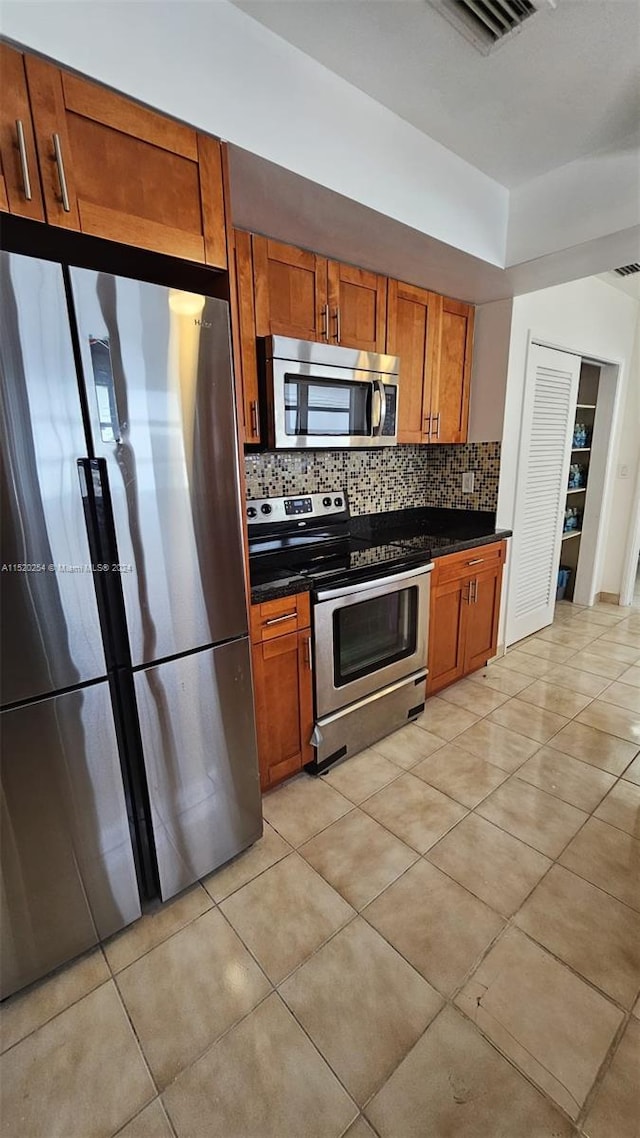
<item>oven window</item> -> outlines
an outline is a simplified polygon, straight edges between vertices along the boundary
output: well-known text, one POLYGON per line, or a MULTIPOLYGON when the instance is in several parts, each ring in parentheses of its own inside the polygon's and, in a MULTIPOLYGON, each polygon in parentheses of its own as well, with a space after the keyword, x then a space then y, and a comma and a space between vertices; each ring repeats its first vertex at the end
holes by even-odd
POLYGON ((293 375, 286 375, 285 380, 285 432, 287 436, 362 436, 371 434, 371 383, 352 382, 293 375))
POLYGON ((415 585, 369 600, 357 601, 334 612, 334 666, 335 686, 339 687, 374 672, 416 652, 418 591, 415 585))

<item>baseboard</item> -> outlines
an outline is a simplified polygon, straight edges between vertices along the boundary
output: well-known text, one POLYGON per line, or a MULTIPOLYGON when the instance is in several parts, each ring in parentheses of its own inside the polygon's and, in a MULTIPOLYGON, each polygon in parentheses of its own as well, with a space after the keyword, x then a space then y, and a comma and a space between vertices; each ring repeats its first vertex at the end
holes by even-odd
POLYGON ((601 592, 596 595, 596 601, 599 602, 608 603, 619 606, 620 600, 620 595, 615 593, 605 592, 601 592))

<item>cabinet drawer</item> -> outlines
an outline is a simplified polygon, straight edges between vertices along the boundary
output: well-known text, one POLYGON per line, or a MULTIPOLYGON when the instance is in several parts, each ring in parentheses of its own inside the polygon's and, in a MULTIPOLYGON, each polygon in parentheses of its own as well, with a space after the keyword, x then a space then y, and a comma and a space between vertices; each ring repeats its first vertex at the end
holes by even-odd
POLYGON ((251 636, 253 643, 258 643, 309 627, 310 623, 310 605, 308 592, 276 599, 251 606, 251 636))
POLYGON ((437 559, 436 557, 432 583, 442 583, 460 579, 494 567, 505 561, 506 542, 502 541, 469 549, 437 559))

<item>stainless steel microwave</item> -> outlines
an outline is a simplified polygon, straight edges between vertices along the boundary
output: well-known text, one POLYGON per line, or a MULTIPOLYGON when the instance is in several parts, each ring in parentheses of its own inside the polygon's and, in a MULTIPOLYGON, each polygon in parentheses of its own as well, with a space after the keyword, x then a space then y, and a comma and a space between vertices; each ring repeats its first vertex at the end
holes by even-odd
POLYGON ((273 449, 360 447, 365 448, 393 445, 397 443, 399 384, 399 358, 332 345, 274 336, 264 342, 264 372, 266 383, 266 399, 268 446, 273 449))

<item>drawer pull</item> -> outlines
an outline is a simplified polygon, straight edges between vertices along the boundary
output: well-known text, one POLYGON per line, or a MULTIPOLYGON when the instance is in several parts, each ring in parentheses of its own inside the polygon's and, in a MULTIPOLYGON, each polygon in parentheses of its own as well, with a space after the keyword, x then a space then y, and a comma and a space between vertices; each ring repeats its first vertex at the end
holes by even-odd
POLYGON ((471 566, 472 565, 478 564, 484 562, 485 558, 478 558, 467 561, 467 565, 471 566))
POLYGON ((54 158, 58 172, 60 188, 60 199, 64 212, 70 212, 70 205, 63 159, 62 150, 59 134, 55 133, 52 135, 54 151, 54 158))
POLYGON ((263 623, 267 626, 278 624, 285 621, 297 618, 297 611, 293 611, 295 612, 284 614, 279 616, 266 619, 263 623))
POLYGON ((22 173, 24 196, 26 201, 32 201, 32 193, 28 167, 28 162, 26 149, 24 129, 22 121, 18 119, 16 123, 17 143, 19 154, 22 173))

